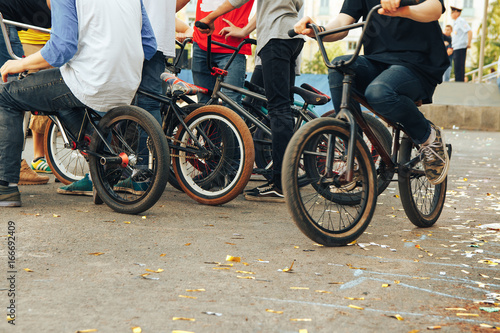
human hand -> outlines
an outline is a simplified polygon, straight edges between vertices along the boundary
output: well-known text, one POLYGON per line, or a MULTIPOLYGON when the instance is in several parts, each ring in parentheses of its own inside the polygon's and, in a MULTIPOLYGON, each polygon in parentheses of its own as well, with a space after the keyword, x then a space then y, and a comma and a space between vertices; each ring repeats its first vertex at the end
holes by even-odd
POLYGON ((222 20, 228 24, 230 26, 224 28, 220 30, 219 35, 224 36, 227 40, 229 36, 230 37, 241 38, 245 38, 247 35, 243 29, 234 25, 232 22, 224 18, 222 20))
POLYGON ((176 38, 180 43, 184 42, 184 40, 188 38, 192 38, 193 36, 193 32, 194 32, 192 28, 189 28, 188 30, 183 33, 176 33, 176 38))
POLYGON ((315 24, 315 23, 310 17, 306 16, 305 16, 294 25, 294 31, 298 34, 309 36, 309 37, 314 38, 315 36, 313 29, 307 27, 307 24, 311 24, 309 23, 315 24))
POLYGON ((208 25, 208 29, 206 29, 198 27, 197 28, 200 32, 204 34, 211 35, 214 31, 215 30, 214 23, 213 21, 207 19, 207 17, 204 18, 198 21, 207 25, 208 25))
POLYGON ((405 16, 405 14, 408 10, 408 7, 400 7, 401 0, 381 0, 380 4, 381 4, 382 8, 378 10, 378 14, 382 15, 391 16, 405 16))
POLYGON ((451 48, 447 48, 447 55, 450 56, 453 54, 453 49, 451 48))
POLYGON ((8 60, 0 69, 1 77, 2 75, 2 80, 3 82, 7 82, 8 75, 11 74, 17 74, 23 72, 25 69, 22 60, 8 60))

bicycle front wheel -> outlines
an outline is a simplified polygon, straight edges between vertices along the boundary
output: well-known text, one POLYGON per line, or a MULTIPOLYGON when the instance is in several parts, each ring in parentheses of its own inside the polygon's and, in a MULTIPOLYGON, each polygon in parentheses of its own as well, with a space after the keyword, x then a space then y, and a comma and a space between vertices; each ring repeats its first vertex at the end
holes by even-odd
POLYGON ((229 202, 241 193, 249 180, 252 172, 254 161, 254 146, 250 132, 244 121, 235 113, 226 107, 215 105, 210 105, 199 108, 186 117, 185 121, 187 128, 180 126, 176 136, 176 142, 177 148, 173 149, 172 159, 177 180, 185 193, 195 200, 203 204, 214 205, 219 205, 229 202))
POLYGON ((447 185, 447 178, 441 183, 437 185, 432 185, 425 176, 423 162, 419 157, 418 148, 408 137, 403 137, 399 152, 400 165, 398 173, 398 182, 400 195, 403 207, 408 217, 412 223, 418 227, 431 227, 438 219, 442 211, 445 201, 447 185))
POLYGON ((64 142, 57 125, 51 120, 49 120, 46 126, 44 136, 44 149, 46 153, 46 158, 54 176, 66 185, 81 179, 89 172, 89 167, 85 156, 78 150, 70 149, 64 146, 64 142))
POLYGON ((332 118, 318 118, 303 126, 293 137, 287 148, 283 163, 282 180, 285 199, 289 210, 295 223, 304 234, 317 243, 327 246, 343 246, 358 238, 368 226, 375 211, 377 197, 375 168, 371 154, 363 140, 359 136, 354 151, 354 180, 348 183, 345 179, 347 155, 346 144, 349 140, 349 126, 342 121, 332 118), (329 157, 333 159, 331 169, 327 171, 327 161, 329 157), (305 179, 308 185, 303 185, 305 179))
POLYGON ((89 158, 90 171, 93 183, 100 199, 115 211, 128 214, 138 214, 152 207, 159 199, 163 193, 168 180, 168 172, 170 160, 167 141, 158 122, 146 110, 133 106, 121 106, 111 110, 101 119, 98 125, 98 131, 94 132, 91 143, 89 158))

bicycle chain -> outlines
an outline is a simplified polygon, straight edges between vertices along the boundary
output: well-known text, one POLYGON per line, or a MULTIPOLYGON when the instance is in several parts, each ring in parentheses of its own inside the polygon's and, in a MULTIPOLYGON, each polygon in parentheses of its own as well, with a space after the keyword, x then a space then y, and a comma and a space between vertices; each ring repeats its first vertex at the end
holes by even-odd
MULTIPOLYGON (((166 136, 167 139, 172 141, 172 142, 181 144, 181 143, 189 147, 198 149, 198 147, 194 145, 185 143, 180 140, 176 139, 173 137, 166 136)), ((184 158, 189 159, 195 159, 204 160, 206 159, 195 157, 197 156, 182 156, 178 154, 172 154, 171 152, 170 157, 184 158)))

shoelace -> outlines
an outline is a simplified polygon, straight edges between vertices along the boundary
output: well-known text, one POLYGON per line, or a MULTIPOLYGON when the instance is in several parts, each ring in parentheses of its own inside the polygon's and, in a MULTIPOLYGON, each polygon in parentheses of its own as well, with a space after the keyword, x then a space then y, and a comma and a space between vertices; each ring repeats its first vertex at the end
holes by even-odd
POLYGON ((441 157, 439 155, 435 150, 436 149, 442 148, 442 144, 436 141, 432 143, 427 145, 422 145, 422 146, 419 151, 419 154, 423 154, 424 158, 428 161, 434 161, 435 157, 439 158, 443 163, 447 162, 441 157))

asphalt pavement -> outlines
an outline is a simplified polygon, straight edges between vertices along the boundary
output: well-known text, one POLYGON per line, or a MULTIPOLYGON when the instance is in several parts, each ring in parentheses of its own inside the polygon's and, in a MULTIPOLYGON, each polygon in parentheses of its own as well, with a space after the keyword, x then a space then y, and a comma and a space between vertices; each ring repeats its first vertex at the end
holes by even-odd
MULTIPOLYGON (((449 172, 447 201, 440 219, 432 228, 420 229, 411 224, 401 206, 396 181, 379 197, 376 213, 366 232, 351 246, 332 248, 320 247, 302 234, 292 221, 284 204, 248 202, 241 196, 224 206, 212 207, 200 205, 169 185, 156 206, 140 216, 119 215, 105 205, 95 206, 91 197, 67 196, 55 193, 60 184, 53 181, 44 186, 21 186, 23 206, 19 208, 0 208, 0 256, 1 260, 0 307, 9 315, 14 304, 15 321, 0 320, 0 332, 113 332, 404 332, 436 330, 443 332, 494 332, 494 326, 500 327, 500 132, 474 132, 454 129, 444 131, 446 140, 453 144, 453 155, 449 172), (8 244, 8 231, 14 231, 15 243, 8 244)), ((31 145, 29 140, 25 157, 30 158, 31 145)), ((258 186, 259 180, 252 180, 248 187, 258 186)))

